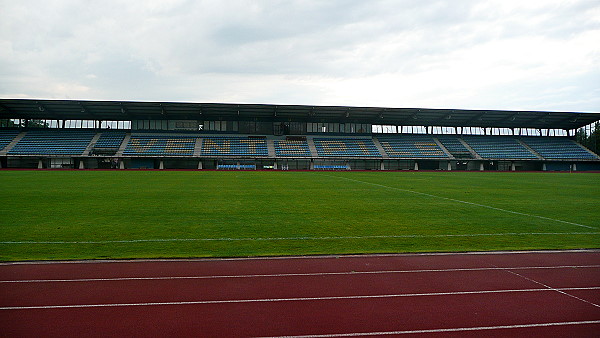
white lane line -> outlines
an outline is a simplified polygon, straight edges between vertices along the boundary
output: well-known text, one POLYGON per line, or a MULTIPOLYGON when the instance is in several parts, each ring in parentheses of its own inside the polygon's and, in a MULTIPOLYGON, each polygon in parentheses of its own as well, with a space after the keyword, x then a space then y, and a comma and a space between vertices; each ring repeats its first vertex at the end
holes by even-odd
MULTIPOLYGON (((593 320, 589 321, 581 321, 559 322, 525 324, 489 326, 474 327, 452 328, 431 329, 413 330, 393 331, 371 332, 344 333, 332 334, 297 335, 293 336, 276 336, 280 338, 316 338, 339 337, 375 336, 384 335, 414 334, 429 333, 459 332, 474 331, 508 329, 528 328, 545 327, 560 326, 579 325, 600 324, 600 320, 593 320)), ((261 337, 264 338, 277 338, 275 337, 261 337)))
POLYGON ((526 232, 524 233, 512 232, 510 233, 491 233, 469 234, 441 234, 421 235, 417 234, 401 235, 381 235, 359 236, 324 236, 312 237, 308 236, 298 237, 267 237, 245 238, 177 238, 155 239, 116 240, 92 241, 0 241, 0 244, 8 245, 13 244, 89 244, 134 243, 161 242, 178 242, 201 241, 257 241, 316 240, 332 240, 355 239, 372 239, 415 238, 441 238, 464 237, 522 236, 535 236, 539 235, 543 236, 578 235, 600 235, 600 232, 526 232))
POLYGON ((172 258, 166 259, 162 258, 126 259, 94 259, 84 260, 26 261, 0 262, 0 266, 25 265, 44 265, 67 264, 95 264, 118 263, 144 263, 167 262, 209 262, 232 261, 293 260, 309 260, 332 259, 381 258, 415 257, 424 256, 472 256, 505 255, 558 254, 570 254, 574 253, 595 254, 600 253, 600 249, 566 249, 562 250, 528 250, 506 251, 477 251, 455 252, 428 252, 406 253, 366 254, 314 255, 296 256, 292 255, 286 256, 226 257, 186 258, 172 258))
MULTIPOLYGON (((375 299, 390 298, 411 297, 434 296, 474 295, 485 294, 515 293, 538 292, 550 292, 555 290, 543 288, 537 289, 519 289, 497 290, 469 291, 425 293, 396 294, 374 295, 342 296, 311 297, 277 298, 255 299, 217 300, 183 301, 169 302, 119 303, 97 304, 54 305, 28 306, 10 306, 0 307, 0 310, 21 310, 44 309, 90 308, 113 307, 153 306, 182 305, 215 304, 246 303, 292 302, 295 301, 317 301, 359 299, 375 299)), ((562 288, 556 290, 600 290, 600 286, 595 287, 562 288)))
POLYGON ((550 286, 535 280, 522 275, 516 272, 506 269, 505 271, 512 274, 520 277, 529 281, 530 281, 547 288, 550 290, 558 292, 565 295, 583 302, 594 306, 600 308, 600 305, 597 304, 586 300, 563 291, 565 289, 560 289, 554 288, 550 286))
POLYGON ((486 208, 509 213, 530 217, 568 224, 591 229, 598 229, 598 227, 585 225, 577 223, 547 217, 543 216, 519 212, 495 207, 477 203, 460 200, 416 191, 394 187, 384 185, 370 182, 353 179, 340 176, 324 175, 324 176, 342 179, 365 184, 376 186, 384 188, 416 194, 455 202, 470 205, 486 208))
POLYGON ((165 276, 143 277, 124 277, 102 278, 57 279, 40 279, 18 280, 0 280, 0 283, 49 283, 72 282, 90 282, 113 281, 127 281, 150 280, 175 280, 198 279, 223 279, 246 278, 294 277, 313 276, 358 275, 383 274, 429 273, 452 272, 486 271, 501 270, 520 270, 543 269, 570 269, 593 268, 600 268, 600 265, 563 265, 561 266, 544 266, 512 267, 508 268, 500 267, 470 268, 436 269, 395 270, 357 271, 331 272, 299 273, 261 274, 231 275, 182 276, 165 276))

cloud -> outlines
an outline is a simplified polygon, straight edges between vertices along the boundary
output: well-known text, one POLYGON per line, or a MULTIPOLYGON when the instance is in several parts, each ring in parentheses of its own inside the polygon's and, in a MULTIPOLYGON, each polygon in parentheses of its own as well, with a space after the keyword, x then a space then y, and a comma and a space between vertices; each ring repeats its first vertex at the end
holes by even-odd
POLYGON ((593 0, 569 1, 466 0, 462 1, 365 1, 359 0, 319 1, 79 1, 2 1, 0 27, 0 97, 17 97, 227 102, 239 102, 464 108, 600 111, 598 96, 599 82, 600 4, 593 0))

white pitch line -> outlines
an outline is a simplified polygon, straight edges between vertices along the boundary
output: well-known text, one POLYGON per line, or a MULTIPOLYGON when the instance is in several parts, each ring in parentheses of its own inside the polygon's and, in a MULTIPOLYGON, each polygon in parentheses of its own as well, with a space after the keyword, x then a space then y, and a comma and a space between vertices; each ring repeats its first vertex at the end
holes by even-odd
MULTIPOLYGON (((345 333, 331 334, 298 335, 292 336, 276 336, 279 338, 316 338, 339 337, 375 336, 384 335, 414 334, 429 333, 459 332, 474 331, 508 329, 529 328, 558 326, 579 325, 600 324, 600 320, 593 320, 589 321, 581 321, 559 322, 525 324, 489 326, 474 327, 452 328, 429 329, 394 331, 370 332, 345 333)), ((261 337, 264 338, 277 338, 275 337, 261 337)))
POLYGON ((563 291, 563 289, 560 289, 554 288, 548 285, 543 283, 527 277, 513 271, 511 271, 507 269, 505 269, 505 271, 512 274, 520 277, 529 281, 530 281, 547 288, 550 290, 558 292, 565 295, 583 302, 594 306, 600 308, 600 305, 597 304, 586 300, 563 291))
POLYGON ((324 175, 324 176, 337 178, 370 185, 376 186, 388 189, 396 190, 430 197, 466 204, 486 208, 509 213, 525 216, 538 218, 577 226, 592 229, 598 229, 598 227, 585 225, 577 223, 542 216, 509 210, 486 205, 477 203, 460 200, 426 193, 411 190, 388 186, 380 184, 364 181, 338 176, 324 175))
POLYGON ((506 251, 476 251, 454 252, 427 252, 405 253, 366 254, 312 255, 296 256, 290 255, 286 256, 224 257, 190 258, 167 258, 121 259, 96 259, 80 260, 14 261, 0 262, 0 266, 27 265, 44 265, 67 264, 95 264, 118 263, 143 263, 166 262, 208 262, 231 261, 248 261, 281 260, 314 260, 331 259, 374 258, 410 257, 427 256, 465 256, 512 255, 551 254, 593 253, 600 253, 600 249, 565 249, 563 250, 528 250, 506 251))
POLYGON ((443 234, 421 235, 416 234, 412 235, 381 235, 359 236, 346 236, 298 237, 268 237, 246 238, 188 238, 154 239, 118 240, 94 241, 0 241, 0 244, 10 245, 11 244, 100 244, 123 243, 169 242, 207 241, 274 241, 297 240, 330 240, 353 239, 365 239, 420 238, 441 238, 464 237, 512 236, 526 236, 549 235, 600 235, 600 232, 527 232, 523 233, 493 233, 471 234, 443 234))
MULTIPOLYGON (((264 303, 279 302, 312 301, 342 300, 357 299, 378 299, 389 298, 412 297, 435 296, 446 296, 463 295, 486 294, 513 293, 540 292, 552 292, 553 290, 546 288, 540 288, 538 289, 519 289, 497 290, 469 291, 426 293, 395 294, 373 295, 343 296, 311 297, 276 298, 256 299, 218 300, 183 301, 171 302, 154 302, 132 303, 85 304, 65 305, 16 306, 10 306, 0 307, 0 310, 21 310, 44 309, 90 308, 115 307, 152 306, 185 305, 216 304, 245 303, 264 303)), ((578 288, 561 288, 556 290, 598 290, 600 287, 580 287, 578 288)))
POLYGON ((21 283, 51 283, 74 282, 92 282, 115 281, 164 280, 212 279, 260 278, 285 277, 333 276, 340 275, 398 274, 415 273, 463 272, 480 271, 491 271, 498 270, 502 271, 509 270, 557 269, 600 268, 600 265, 565 265, 561 266, 541 266, 519 267, 508 267, 510 268, 498 267, 470 268, 437 269, 399 270, 358 271, 340 272, 293 273, 267 274, 228 275, 189 276, 167 276, 145 277, 125 277, 103 278, 58 279, 41 279, 19 280, 0 280, 0 284, 21 283))

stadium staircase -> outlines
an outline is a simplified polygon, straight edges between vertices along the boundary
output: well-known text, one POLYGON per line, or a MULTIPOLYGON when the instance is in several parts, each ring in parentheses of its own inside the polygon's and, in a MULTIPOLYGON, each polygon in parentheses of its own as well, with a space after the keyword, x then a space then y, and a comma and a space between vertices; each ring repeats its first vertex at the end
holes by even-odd
POLYGON ((518 138, 515 139, 521 144, 521 145, 527 149, 537 157, 538 159, 543 160, 545 159, 541 156, 541 155, 528 145, 520 139, 518 138))
POLYGON ((131 133, 127 133, 120 146, 116 154, 114 155, 119 157, 123 155, 123 153, 128 145, 131 138, 131 133))
POLYGON ((384 149, 380 142, 379 142, 378 138, 374 137, 373 138, 373 142, 381 154, 383 159, 389 159, 390 157, 384 149))
POLYGON ((318 157, 318 153, 315 145, 313 137, 307 137, 307 141, 310 152, 311 153, 311 157, 315 158, 318 157))
POLYGON ((274 140, 270 138, 266 140, 268 155, 269 158, 275 158, 276 156, 274 140))
POLYGON ((442 150, 449 158, 454 160, 455 158, 448 150, 439 140, 437 137, 433 137, 434 142, 439 146, 442 150))
POLYGON ((482 160, 482 158, 474 149, 470 147, 470 145, 461 138, 458 138, 459 142, 468 150, 473 158, 482 160))
POLYGON ((200 157, 202 152, 202 146, 203 138, 199 138, 201 137, 197 138, 195 143, 194 148, 193 156, 196 157, 200 157))
POLYGON ((22 139, 26 134, 26 132, 21 132, 14 136, 10 135, 9 137, 15 137, 4 147, 3 148, 5 149, 0 148, 0 155, 5 155, 22 139))
POLYGON ((84 151, 82 155, 82 156, 86 156, 89 155, 100 138, 102 134, 103 133, 96 133, 84 151))

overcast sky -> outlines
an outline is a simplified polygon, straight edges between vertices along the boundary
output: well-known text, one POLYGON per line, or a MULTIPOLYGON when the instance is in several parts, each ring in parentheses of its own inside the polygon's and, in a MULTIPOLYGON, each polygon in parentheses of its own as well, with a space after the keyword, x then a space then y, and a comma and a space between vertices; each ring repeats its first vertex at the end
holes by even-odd
POLYGON ((193 1, 82 1, 56 1, 0 0, 0 98, 17 98, 252 103, 521 110, 576 111, 600 112, 600 0, 563 1, 543 0, 419 0, 239 1, 235 0, 193 1))

